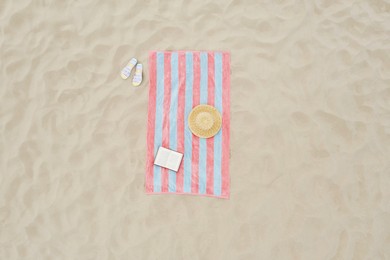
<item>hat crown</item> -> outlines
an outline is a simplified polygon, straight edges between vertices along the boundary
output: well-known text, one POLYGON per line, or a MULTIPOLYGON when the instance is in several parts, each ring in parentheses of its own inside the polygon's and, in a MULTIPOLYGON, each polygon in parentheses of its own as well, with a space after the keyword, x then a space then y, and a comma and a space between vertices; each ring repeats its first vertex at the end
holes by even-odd
POLYGON ((210 113, 206 112, 200 112, 196 117, 195 121, 196 121, 197 126, 203 130, 207 130, 211 129, 214 123, 214 119, 212 115, 210 113))

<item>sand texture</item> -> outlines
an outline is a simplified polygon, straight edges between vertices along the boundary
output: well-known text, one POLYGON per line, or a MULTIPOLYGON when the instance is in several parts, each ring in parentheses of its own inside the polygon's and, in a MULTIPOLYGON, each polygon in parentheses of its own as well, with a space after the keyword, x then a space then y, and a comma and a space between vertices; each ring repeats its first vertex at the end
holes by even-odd
POLYGON ((270 1, 120 0, 116 1, 98 0, 0 0, 0 259, 56 259, 216 260, 289 259, 390 259, 390 2, 386 0, 280 0, 270 1), (149 50, 223 50, 231 52, 231 198, 227 200, 203 197, 168 195, 145 195, 144 188, 148 87, 147 59, 149 50), (134 56, 145 65, 144 81, 138 89, 120 78, 120 69, 134 56))

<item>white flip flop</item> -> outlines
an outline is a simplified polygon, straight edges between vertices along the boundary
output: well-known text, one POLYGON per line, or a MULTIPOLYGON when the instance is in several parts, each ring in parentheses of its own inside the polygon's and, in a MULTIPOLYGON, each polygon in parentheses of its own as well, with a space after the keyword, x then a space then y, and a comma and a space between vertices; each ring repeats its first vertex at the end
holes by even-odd
POLYGON ((128 63, 121 71, 121 75, 122 79, 127 79, 130 75, 132 70, 137 63, 137 59, 133 58, 128 62, 128 63))
POLYGON ((132 82, 133 86, 139 86, 141 84, 142 80, 142 68, 143 70, 142 64, 138 64, 137 63, 135 72, 132 82))

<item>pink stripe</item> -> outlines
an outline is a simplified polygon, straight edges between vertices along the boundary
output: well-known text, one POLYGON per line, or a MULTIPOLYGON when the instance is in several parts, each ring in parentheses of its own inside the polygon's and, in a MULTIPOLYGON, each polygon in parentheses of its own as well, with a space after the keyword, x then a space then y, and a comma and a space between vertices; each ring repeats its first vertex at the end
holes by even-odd
POLYGON ((149 91, 148 114, 148 119, 147 142, 147 151, 145 185, 146 192, 150 193, 153 192, 153 173, 154 151, 154 144, 155 124, 156 102, 156 52, 151 52, 149 55, 149 74, 150 72, 149 81, 149 91))
MULTIPOLYGON (((199 137, 192 135, 192 174, 191 189, 192 193, 198 193, 199 189, 199 137)), ((200 53, 198 52, 194 52, 193 55, 193 66, 194 64, 193 73, 193 107, 194 107, 200 104, 200 53)))
POLYGON ((222 151, 222 194, 220 194, 224 197, 229 197, 229 188, 230 184, 229 169, 229 161, 230 153, 229 149, 230 143, 230 53, 223 53, 223 75, 222 79, 223 103, 223 121, 222 125, 223 129, 222 136, 222 146, 223 144, 222 151))
MULTIPOLYGON (((206 171, 207 171, 206 193, 209 194, 213 194, 214 186, 214 137, 207 139, 207 167, 206 171)), ((214 56, 213 52, 209 52, 208 55, 208 104, 212 106, 214 106, 215 96, 215 85, 214 56)))
MULTIPOLYGON (((185 120, 184 116, 185 110, 185 90, 186 72, 185 57, 185 53, 178 53, 178 68, 179 70, 178 74, 179 80, 178 103, 177 127, 177 151, 184 154, 184 128, 185 120)), ((176 192, 180 193, 183 192, 184 172, 184 163, 182 163, 176 175, 176 192)))
MULTIPOLYGON (((163 129, 162 138, 163 136, 162 145, 164 147, 169 148, 169 113, 170 109, 171 89, 171 53, 164 53, 164 95, 163 118, 163 129)), ((168 169, 164 168, 161 168, 162 186, 161 192, 168 192, 168 187, 169 183, 168 178, 168 169)))

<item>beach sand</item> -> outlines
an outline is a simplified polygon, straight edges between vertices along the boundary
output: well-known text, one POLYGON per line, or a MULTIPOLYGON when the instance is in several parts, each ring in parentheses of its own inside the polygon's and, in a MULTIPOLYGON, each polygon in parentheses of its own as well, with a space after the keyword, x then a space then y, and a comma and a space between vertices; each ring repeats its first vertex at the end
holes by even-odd
POLYGON ((0 0, 0 259, 189 259, 193 260, 246 259, 390 259, 390 3, 386 1, 293 1, 196 1, 192 0, 114 1, 92 0, 79 1, 19 0, 0 0), (202 197, 169 195, 146 195, 144 191, 148 87, 147 59, 149 50, 225 50, 231 52, 231 195, 229 200, 202 197), (132 87, 131 80, 123 81, 118 73, 132 56, 144 64, 144 81, 139 89, 132 87))

